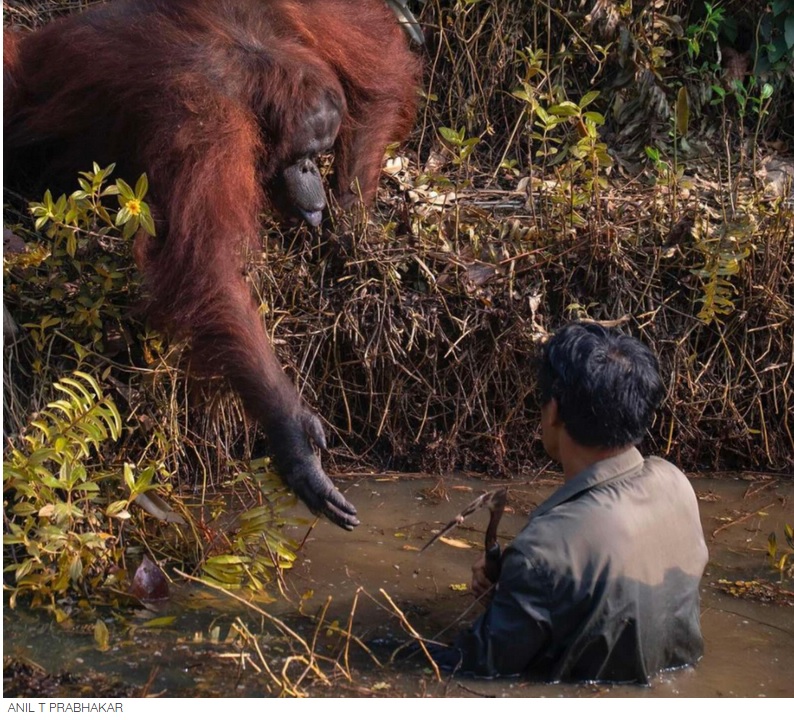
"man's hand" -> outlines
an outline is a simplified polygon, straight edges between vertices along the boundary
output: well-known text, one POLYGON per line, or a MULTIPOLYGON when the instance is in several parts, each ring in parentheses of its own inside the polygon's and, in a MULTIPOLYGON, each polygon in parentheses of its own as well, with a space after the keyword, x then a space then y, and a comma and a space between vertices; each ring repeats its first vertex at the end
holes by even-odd
POLYGON ((485 606, 489 605, 493 594, 494 586, 485 574, 486 557, 484 553, 472 566, 472 580, 471 584, 472 590, 479 601, 485 606))

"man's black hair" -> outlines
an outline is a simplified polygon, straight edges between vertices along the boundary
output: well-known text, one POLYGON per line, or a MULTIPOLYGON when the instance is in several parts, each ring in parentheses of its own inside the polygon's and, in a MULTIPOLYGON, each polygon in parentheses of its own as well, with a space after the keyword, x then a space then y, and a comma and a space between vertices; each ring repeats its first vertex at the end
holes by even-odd
POLYGON ((664 388, 660 377, 657 358, 649 348, 638 340, 592 323, 575 323, 562 328, 546 343, 540 365, 538 379, 541 401, 544 406, 553 398, 558 402, 560 417, 572 439, 581 445, 589 447, 618 448, 639 443, 652 421, 653 415, 664 397, 664 388))

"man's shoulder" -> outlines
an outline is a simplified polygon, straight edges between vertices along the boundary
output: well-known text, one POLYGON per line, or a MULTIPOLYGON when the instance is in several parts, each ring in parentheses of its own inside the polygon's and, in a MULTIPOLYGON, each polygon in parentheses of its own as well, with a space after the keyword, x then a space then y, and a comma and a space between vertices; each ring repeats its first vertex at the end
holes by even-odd
POLYGON ((665 459, 654 456, 646 456, 638 467, 607 482, 591 487, 530 519, 526 526, 519 532, 512 544, 515 549, 531 561, 552 557, 559 558, 566 555, 561 544, 571 551, 585 547, 610 547, 612 535, 621 537, 630 531, 638 514, 650 513, 656 520, 666 513, 659 511, 658 501, 663 500, 661 507, 687 509, 686 516, 697 513, 694 492, 686 475, 676 466, 665 459))
POLYGON ((687 479, 685 473, 678 467, 669 461, 657 456, 649 456, 644 457, 643 470, 649 472, 654 472, 667 474, 687 479))

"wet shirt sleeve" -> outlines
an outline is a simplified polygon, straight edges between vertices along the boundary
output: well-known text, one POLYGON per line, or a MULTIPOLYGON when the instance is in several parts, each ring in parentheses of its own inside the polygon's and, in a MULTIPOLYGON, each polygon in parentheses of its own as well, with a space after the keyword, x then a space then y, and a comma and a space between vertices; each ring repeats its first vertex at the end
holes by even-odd
POLYGON ((461 634, 454 643, 462 656, 459 670, 486 677, 522 674, 527 670, 548 645, 551 635, 548 574, 537 567, 532 561, 516 550, 509 548, 505 551, 500 579, 490 606, 471 628, 461 634))

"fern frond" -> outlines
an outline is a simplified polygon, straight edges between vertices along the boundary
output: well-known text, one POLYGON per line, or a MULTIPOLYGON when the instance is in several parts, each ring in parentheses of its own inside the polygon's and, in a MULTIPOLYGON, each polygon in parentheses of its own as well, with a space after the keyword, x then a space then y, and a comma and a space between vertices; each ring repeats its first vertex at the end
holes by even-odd
MULTIPOLYGON (((50 444, 63 446, 64 442, 71 450, 70 455, 76 460, 82 460, 90 456, 92 448, 99 451, 101 444, 109 439, 118 440, 121 433, 121 419, 114 402, 103 394, 95 380, 85 373, 76 370, 72 377, 62 378, 52 385, 65 396, 48 403, 45 410, 40 413, 39 419, 30 424, 38 431, 38 438, 27 437, 28 442, 39 445, 50 444)), ((65 451, 68 447, 63 447, 61 451, 65 451)))
POLYGON ((702 222, 698 222, 693 232, 696 239, 696 247, 705 257, 704 265, 691 271, 703 282, 703 295, 695 301, 702 306, 697 316, 704 324, 721 321, 719 317, 729 315, 735 308, 733 299, 737 293, 737 289, 728 278, 739 276, 745 261, 750 255, 753 249, 752 238, 757 226, 754 217, 748 213, 740 213, 733 219, 715 228, 704 228, 702 222))

